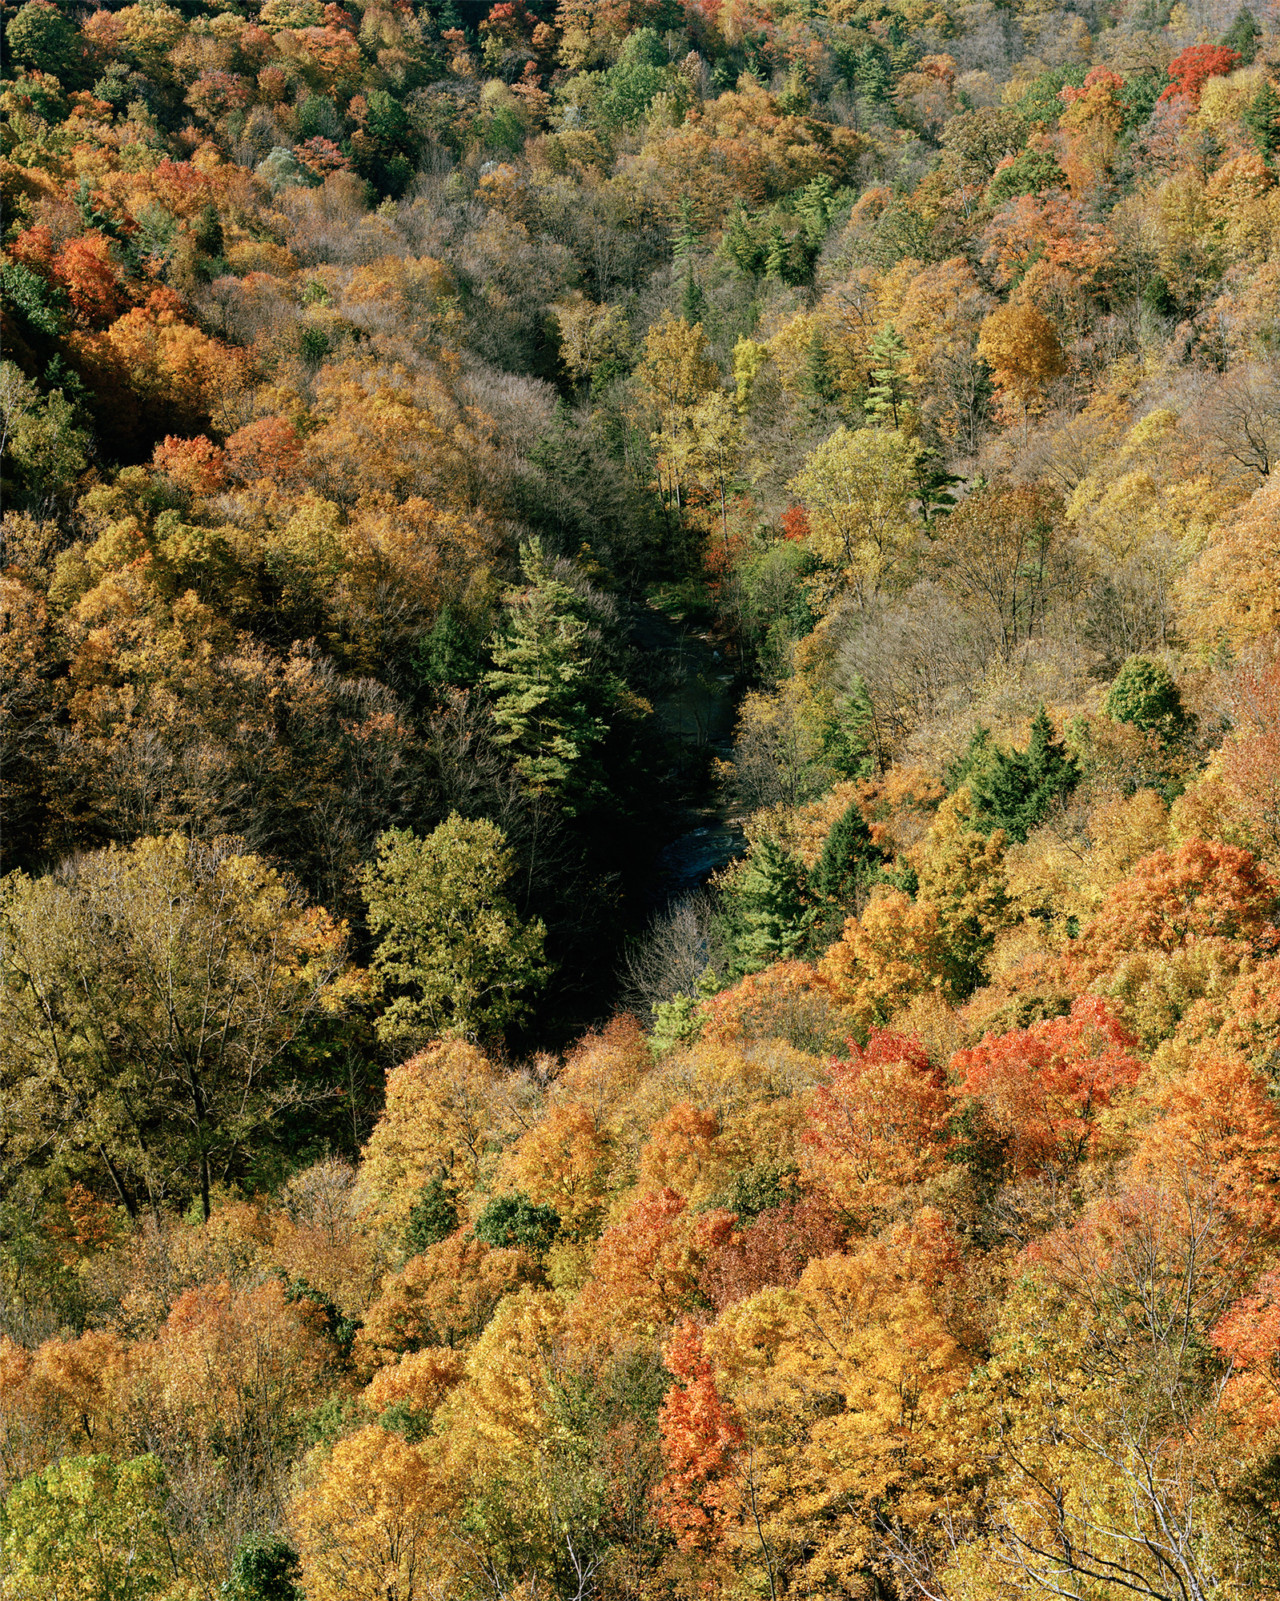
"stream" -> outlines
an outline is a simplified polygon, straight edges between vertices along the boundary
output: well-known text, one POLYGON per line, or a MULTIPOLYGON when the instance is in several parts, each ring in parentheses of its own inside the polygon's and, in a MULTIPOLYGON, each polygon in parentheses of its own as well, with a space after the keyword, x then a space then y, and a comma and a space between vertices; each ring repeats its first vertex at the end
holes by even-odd
POLYGON ((668 904, 695 890, 743 849, 742 827, 730 818, 711 769, 712 759, 730 757, 735 716, 734 674, 712 634, 693 625, 673 621, 655 606, 647 605, 634 624, 632 641, 641 652, 652 655, 651 696, 657 729, 673 753, 673 768, 687 768, 694 782, 683 786, 687 797, 673 815, 673 835, 658 857, 650 895, 655 907, 668 904))

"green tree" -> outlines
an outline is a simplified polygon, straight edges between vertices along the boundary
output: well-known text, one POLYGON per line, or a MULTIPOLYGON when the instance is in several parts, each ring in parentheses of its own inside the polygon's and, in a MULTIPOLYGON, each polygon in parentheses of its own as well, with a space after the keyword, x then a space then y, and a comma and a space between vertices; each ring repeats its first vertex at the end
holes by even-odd
POLYGON ((509 598, 506 622, 489 647, 495 665, 484 681, 493 696, 491 714, 500 744, 512 751, 518 769, 531 788, 551 792, 571 810, 591 801, 600 784, 595 754, 608 729, 599 701, 618 689, 612 675, 593 673, 591 629, 576 591, 554 573, 539 541, 534 540, 520 547, 527 587, 509 598))
POLYGON ((1222 35, 1221 44, 1236 51, 1240 59, 1240 65, 1245 66, 1252 64, 1256 56, 1261 30, 1255 18, 1247 5, 1241 4, 1229 29, 1222 35))
POLYGON ((520 1246, 540 1255, 550 1247, 560 1229, 561 1217, 554 1207, 534 1203, 521 1193, 515 1192, 495 1197, 484 1209, 474 1224, 475 1237, 494 1248, 520 1246))
POLYGON ((0 365, 0 454, 3 458, 6 503, 9 509, 24 507, 43 517, 70 499, 75 482, 87 470, 89 435, 74 425, 75 409, 59 389, 41 397, 36 385, 26 379, 15 364, 3 361, 0 365))
POLYGON ((968 779, 975 805, 975 822, 987 830, 1002 828, 1011 839, 1021 843, 1045 817, 1053 800, 1070 792, 1080 777, 1077 763, 1061 741, 1056 739, 1045 708, 1042 704, 1032 725, 1028 747, 1023 751, 992 748, 984 761, 972 763, 968 779))
POLYGON ((449 1236, 458 1228, 458 1212, 455 1192, 438 1174, 424 1185, 410 1212, 405 1238, 406 1247, 410 1255, 420 1254, 449 1236))
POLYGON ((227 844, 205 845, 174 836, 84 855, 64 871, 34 879, 18 871, 0 882, 0 970, 6 1022, 0 1038, 0 1131, 9 1165, 77 1173, 93 1165, 105 1170, 132 1216, 141 1201, 200 1194, 207 1218, 211 1185, 240 1171, 278 1129, 282 1112, 328 1094, 323 1063, 349 996, 344 929, 319 908, 307 907, 289 884, 256 857, 236 854, 227 844))
POLYGON ((1268 78, 1263 83, 1242 115, 1241 120, 1264 160, 1271 164, 1280 148, 1280 94, 1268 78))
POLYGON ((905 343, 892 325, 886 325, 873 336, 869 351, 871 383, 865 403, 866 412, 875 422, 899 428, 910 399, 910 391, 903 370, 908 353, 905 343))
POLYGON ((0 1545, 4 1558, 4 1595, 11 1601, 148 1601, 164 1594, 180 1577, 164 1524, 164 1473, 158 1458, 150 1454, 117 1464, 108 1455, 67 1457, 14 1486, 0 1514, 0 1545))
POLYGON ((739 972, 753 972, 776 961, 797 957, 806 945, 817 915, 810 903, 802 867, 777 841, 767 837, 757 840, 743 864, 733 873, 726 886, 728 933, 739 972))
POLYGON ((298 1553, 288 1541, 279 1535, 255 1533, 247 1537, 240 1545, 233 1560, 229 1578, 222 1591, 224 1601, 303 1601, 299 1582, 300 1568, 298 1553))
POLYGON ((76 30, 57 6, 46 0, 28 0, 8 24, 6 37, 13 60, 38 71, 47 73, 61 80, 69 77, 76 63, 77 51, 76 30))
POLYGON ((813 876, 813 887, 819 894, 851 912, 860 890, 865 888, 878 870, 881 856, 857 802, 853 802, 831 827, 813 876))
POLYGON ((423 840, 406 830, 391 830, 378 837, 376 860, 361 871, 361 879, 372 931, 381 937, 373 958, 373 970, 392 997, 377 1026, 382 1039, 495 1031, 519 1020, 527 1010, 527 994, 546 980, 543 922, 522 922, 504 891, 513 869, 513 856, 499 827, 484 819, 469 821, 454 813, 423 840))
POLYGON ((1104 703, 1105 713, 1115 721, 1130 724, 1143 732, 1156 734, 1164 745, 1176 738, 1186 727, 1187 717, 1178 688, 1164 663, 1152 658, 1135 656, 1126 661, 1110 688, 1104 703))

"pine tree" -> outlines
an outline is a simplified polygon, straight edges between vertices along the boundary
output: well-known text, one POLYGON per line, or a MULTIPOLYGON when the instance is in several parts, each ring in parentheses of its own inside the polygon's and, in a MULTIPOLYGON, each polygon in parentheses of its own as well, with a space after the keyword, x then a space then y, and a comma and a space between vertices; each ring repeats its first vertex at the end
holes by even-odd
POLYGON ((876 422, 897 428, 909 398, 909 388, 901 369, 907 355, 905 343, 891 324, 877 332, 870 345, 871 374, 872 382, 864 405, 868 415, 876 422))
POLYGON ((1257 53, 1257 43, 1262 31, 1253 15, 1246 5, 1242 3, 1231 26, 1222 37, 1221 44, 1236 51, 1240 58, 1240 65, 1247 66, 1253 63, 1257 53))
POLYGON ((833 184, 828 174, 820 174, 811 181, 801 193, 795 204, 796 213, 800 220, 803 232, 811 244, 819 247, 828 233, 835 205, 833 184))
POLYGON ((1262 85, 1242 115, 1241 120, 1262 157, 1270 166, 1280 149, 1280 95, 1268 78, 1262 85))
POLYGON ((813 876, 814 889, 826 899, 837 903, 842 909, 853 910, 858 891, 865 886, 876 872, 881 857, 858 804, 853 802, 831 828, 813 876))
POLYGON ((730 888, 732 933, 731 939, 740 972, 751 972, 777 961, 794 958, 802 952, 816 918, 808 899, 802 867, 776 841, 766 838, 756 843, 730 888))
POLYGON ((553 793, 572 808, 587 803, 599 785, 593 757, 608 728, 594 708, 601 687, 590 672, 589 626, 582 616, 579 598, 568 584, 555 577, 539 540, 521 546, 522 566, 528 587, 512 601, 505 626, 489 647, 495 666, 483 680, 494 696, 491 714, 499 743, 512 750, 518 770, 532 788, 553 793))
POLYGON ((808 345, 801 386, 808 397, 811 411, 817 413, 837 400, 839 393, 832 373, 830 360, 825 341, 820 327, 815 326, 808 345))
POLYGON ((705 306, 705 298, 696 280, 695 269, 699 235, 693 216, 691 200, 686 196, 681 200, 679 228, 673 244, 673 258, 681 277, 681 315, 688 324, 700 322, 705 306))
POLYGON ((1188 720, 1177 686, 1164 663, 1148 657, 1134 656, 1127 660, 1111 686, 1104 704, 1105 713, 1115 721, 1129 724, 1146 733, 1153 733, 1166 745, 1177 738, 1186 726, 1188 720))
POLYGON ((1021 843, 1044 818, 1053 800, 1069 792, 1079 779, 1078 765, 1063 743, 1057 740, 1043 703, 1032 725, 1030 740, 1025 751, 994 750, 984 773, 969 781, 975 802, 976 819, 988 828, 1002 827, 1010 838, 1021 843))

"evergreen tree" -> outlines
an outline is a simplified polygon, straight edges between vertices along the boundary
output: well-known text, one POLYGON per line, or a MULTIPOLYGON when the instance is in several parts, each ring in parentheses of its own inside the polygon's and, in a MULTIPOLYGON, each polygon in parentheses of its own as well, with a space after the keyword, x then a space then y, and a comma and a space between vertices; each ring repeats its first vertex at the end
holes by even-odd
POLYGON ((801 193, 795 204, 796 213, 800 220, 803 233, 812 245, 821 246, 829 229, 835 205, 834 189, 830 177, 821 173, 811 181, 801 193))
POLYGON ((416 640, 413 656, 413 668, 419 683, 425 686, 459 685, 468 686, 475 683, 480 671, 480 659, 476 638, 453 607, 447 604, 441 610, 431 629, 416 640))
POLYGON ((1104 704, 1105 713, 1115 721, 1130 724, 1143 732, 1156 734, 1163 744, 1168 744, 1183 732, 1188 721, 1176 683, 1163 663, 1149 657, 1133 656, 1126 661, 1110 688, 1104 704))
POLYGON ((522 565, 528 588, 510 600, 506 624, 489 647, 495 665, 484 681, 494 697, 491 714, 499 743, 510 749, 521 774, 532 788, 555 794, 570 811, 587 804, 600 787, 594 753, 608 730, 597 708, 597 696, 614 688, 613 679, 591 675, 589 627, 574 589, 554 575, 539 540, 521 546, 522 565))
POLYGON ((1236 51, 1240 58, 1240 65, 1247 66, 1252 64, 1256 56, 1261 30, 1255 18, 1246 5, 1241 4, 1231 26, 1222 37, 1221 44, 1236 51))
POLYGON ((1071 790, 1079 779, 1078 765, 1063 743, 1057 740, 1043 703, 1032 725, 1029 743, 1026 751, 993 750, 984 769, 968 780, 975 803, 975 818, 989 830, 1002 827, 1010 838, 1021 843, 1044 818, 1053 800, 1071 790))
POLYGON ((820 327, 815 325, 806 353, 805 365, 801 381, 803 389, 808 398, 811 411, 816 414, 836 402, 839 397, 825 340, 820 327))
POLYGON ((686 196, 681 200, 679 226, 673 245, 673 256, 681 281, 681 317, 691 325, 700 322, 705 309, 705 298, 696 280, 695 269, 699 235, 693 216, 691 200, 686 196))
POLYGON ((994 750, 989 729, 981 726, 975 729, 965 750, 959 757, 947 764, 943 771, 943 780, 949 794, 953 793, 963 785, 968 784, 972 790, 976 781, 985 774, 990 765, 994 750))
POLYGON ((855 59, 853 73, 855 87, 860 97, 869 110, 889 105, 893 84, 893 69, 889 54, 881 44, 872 41, 859 51, 855 59))
POLYGON ((872 382, 864 405, 868 415, 876 422, 897 428, 909 398, 909 389, 902 369, 907 353, 905 343, 891 324, 875 333, 870 346, 871 376, 872 382))
POLYGON ((1280 96, 1271 81, 1266 79, 1242 115, 1241 120, 1262 157, 1270 166, 1280 149, 1280 96))
POLYGON ((729 939, 740 973, 755 971, 776 961, 795 958, 802 953, 817 916, 808 899, 803 871, 798 862, 775 841, 766 837, 757 842, 729 887, 729 939))
POLYGON ((858 804, 853 802, 831 828, 813 876, 814 889, 825 898, 846 910, 852 910, 858 890, 866 885, 877 871, 881 854, 875 844, 858 804))
POLYGON ((538 1255, 543 1255, 553 1242, 560 1228, 560 1216, 553 1206, 536 1204, 522 1193, 516 1192, 495 1197, 483 1210, 474 1224, 474 1237, 494 1248, 522 1247, 538 1255))
POLYGON ((300 1575, 298 1553, 288 1541, 276 1534, 252 1534, 242 1542, 233 1560, 229 1579, 223 1588, 224 1601, 301 1601, 302 1592, 298 1580, 300 1575))
POLYGON ((411 1209, 405 1239, 406 1247, 410 1254, 420 1254, 455 1231, 459 1222, 455 1193, 445 1183, 442 1177, 438 1175, 424 1185, 417 1202, 411 1209))

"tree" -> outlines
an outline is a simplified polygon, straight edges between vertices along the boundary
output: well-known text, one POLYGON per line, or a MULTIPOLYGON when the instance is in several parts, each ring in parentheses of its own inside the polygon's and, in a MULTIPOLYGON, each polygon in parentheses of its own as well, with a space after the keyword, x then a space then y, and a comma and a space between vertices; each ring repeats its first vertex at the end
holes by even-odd
POLYGON ((1042 703, 1033 722, 1026 751, 992 749, 968 780, 974 803, 974 817, 988 827, 1000 827, 1012 839, 1020 843, 1044 819, 1053 801, 1069 793, 1078 781, 1079 769, 1075 759, 1055 736, 1046 710, 1042 703))
POLYGON ((6 38, 14 59, 39 72, 70 82, 78 57, 76 30, 57 5, 45 0, 26 0, 6 27, 6 38))
POLYGON ((476 1187, 489 1144, 510 1133, 502 1114, 501 1075, 497 1067, 473 1045, 453 1035, 410 1058, 387 1074, 384 1108, 364 1150, 357 1186, 357 1197, 375 1226, 397 1240, 402 1239, 426 1187, 437 1181, 449 1196, 465 1200, 476 1187))
POLYGON ((789 486, 803 501, 809 513, 812 547, 823 563, 852 588, 859 606, 866 609, 872 598, 896 582, 916 541, 917 529, 911 510, 916 471, 923 449, 896 429, 869 428, 854 430, 842 426, 812 452, 789 486))
POLYGON ((1040 489, 981 481, 945 519, 928 560, 943 586, 963 605, 968 615, 981 619, 991 643, 1006 662, 1043 628, 1063 570, 1056 523, 1061 511, 1054 497, 1040 489))
POLYGON ((276 1134, 284 1110, 332 1092, 323 1077, 323 1044, 356 988, 345 958, 345 930, 320 909, 306 906, 286 880, 255 857, 173 836, 86 855, 65 873, 32 879, 19 872, 0 882, 1 971, 7 1000, 7 1022, 0 1048, 4 1133, 12 1162, 67 1169, 99 1164, 132 1216, 141 1202, 198 1193, 207 1218, 211 1185, 243 1169, 255 1146, 276 1134))
POLYGON ((1112 684, 1104 703, 1104 711, 1117 722, 1129 723, 1143 732, 1157 735, 1162 744, 1168 744, 1185 729, 1187 718, 1177 686, 1164 663, 1148 657, 1135 656, 1128 659, 1112 684))
POLYGON ((1249 7, 1242 3, 1230 27, 1222 37, 1221 44, 1235 52, 1241 65, 1246 66, 1253 64, 1257 49, 1257 42, 1261 35, 1261 30, 1249 7))
POLYGON ((590 629, 576 592, 556 575, 537 540, 521 546, 521 561, 528 588, 510 597, 506 624, 489 646, 495 666, 484 679, 493 699, 491 713, 500 745, 510 750, 520 772, 532 789, 551 792, 570 810, 589 804, 601 786, 594 755, 608 728, 602 712, 616 697, 617 684, 607 672, 593 671, 590 629))
POLYGON ((539 1210, 549 1206, 558 1214, 560 1227, 569 1240, 589 1238, 597 1232, 606 1192, 611 1157, 609 1136, 589 1107, 579 1100, 568 1100, 549 1108, 541 1119, 522 1136, 510 1158, 511 1171, 521 1190, 539 1210))
MULTIPOLYGON (((695 412, 720 388, 720 375, 701 323, 690 324, 666 311, 646 335, 643 352, 635 374, 643 410, 655 424, 650 437, 657 454, 661 486, 680 513, 683 497, 681 466, 695 412)), ((722 430, 726 425, 723 419, 716 426, 722 430)))
POLYGON ((1119 1092, 1134 1085, 1143 1069, 1132 1051, 1137 1042, 1102 1000, 1086 996, 1073 1002, 1070 1018, 1049 1020, 996 1037, 988 1035, 980 1045, 957 1053, 950 1066, 963 1094, 979 1099, 991 1122, 1008 1143, 1009 1158, 1019 1172, 1031 1172, 1049 1163, 1073 1163, 1083 1158, 1097 1130, 1097 1117, 1119 1092))
POLYGON ((6 1594, 18 1601, 38 1601, 65 1596, 81 1601, 150 1601, 178 1591, 179 1573, 164 1521, 165 1481, 161 1463, 151 1454, 117 1464, 109 1456, 69 1456, 14 1486, 0 1516, 0 1545, 6 1569, 6 1594))
POLYGON ((1122 960, 1136 951, 1171 952, 1192 942, 1212 939, 1235 946, 1238 956, 1269 956, 1280 947, 1280 882, 1245 849, 1193 837, 1172 851, 1159 849, 1140 859, 1128 876, 1109 892, 1097 914, 1082 928, 1068 955, 1074 972, 1091 980, 1112 970, 1122 960))
POLYGON ((1230 696, 1234 728, 1218 752, 1217 767, 1231 796, 1234 810, 1242 819, 1257 853, 1280 869, 1280 660, 1261 667, 1241 667, 1232 680, 1230 696))
POLYGON ((727 881, 724 888, 730 937, 740 972, 744 972, 797 956, 803 950, 816 915, 808 900, 803 869, 775 839, 765 836, 753 845, 744 863, 727 881))
POLYGON ((1056 330, 1048 318, 1028 300, 1001 305, 983 320, 976 350, 990 367, 995 385, 1006 402, 1015 401, 1021 410, 1025 435, 1031 411, 1035 408, 1045 385, 1065 371, 1065 360, 1056 330))
POLYGON ((1267 465, 1267 476, 1248 501, 1214 527, 1206 546, 1178 583, 1177 609, 1188 636, 1211 650, 1225 646, 1238 652, 1273 636, 1280 623, 1280 475, 1270 473, 1269 462, 1280 447, 1280 432, 1269 438, 1275 418, 1274 402, 1269 417, 1260 413, 1241 433, 1258 442, 1257 461, 1267 465))
POLYGON ((301 1591, 297 1581, 300 1571, 298 1553, 289 1542, 277 1534, 254 1534, 245 1539, 237 1549, 225 1590, 226 1601, 301 1601, 301 1591))
POLYGON ((523 1247, 535 1255, 544 1255, 560 1230, 561 1218, 554 1207, 536 1204, 518 1192, 495 1197, 478 1216, 473 1226, 476 1238, 493 1247, 523 1247))
POLYGON ((855 799, 840 815, 827 833, 819 860, 812 876, 813 887, 818 893, 848 910, 856 910, 855 902, 877 872, 882 855, 875 844, 859 803, 855 799))
POLYGON ((657 1417, 667 1471, 658 1488, 659 1517, 685 1551, 718 1544, 725 1520, 740 1508, 734 1465, 735 1455, 744 1442, 744 1433, 719 1396, 711 1364, 704 1355, 698 1325, 685 1321, 667 1345, 663 1357, 675 1381, 665 1397, 657 1417))
MULTIPOLYGON (((1272 164, 1280 146, 1280 94, 1268 77, 1261 85, 1241 117, 1241 122, 1250 135, 1259 153, 1268 164, 1272 164)), ((1251 23, 1253 17, 1242 9, 1242 15, 1248 15, 1251 23)))
POLYGON ((1009 921, 1009 901, 1004 872, 1004 839, 999 829, 987 836, 974 827, 968 792, 962 788, 942 804, 932 827, 917 854, 918 895, 936 909, 941 930, 949 949, 950 994, 962 999, 983 981, 985 960, 999 933, 1009 921))
POLYGON ((909 391, 901 371, 908 356, 907 346, 894 326, 887 325, 876 332, 871 341, 868 355, 871 383, 868 389, 865 408, 869 416, 877 423, 899 429, 905 419, 905 413, 910 402, 909 391))
POLYGON ((468 1232, 459 1231, 406 1262, 397 1272, 387 1274, 368 1308, 353 1347, 354 1361, 366 1370, 395 1361, 401 1354, 427 1347, 459 1347, 472 1340, 485 1327, 503 1297, 539 1274, 536 1259, 522 1248, 492 1248, 468 1232))
POLYGON ((318 1601, 366 1601, 375 1594, 383 1601, 430 1601, 448 1567, 449 1502, 441 1468, 397 1435, 376 1427, 365 1427, 340 1442, 292 1504, 291 1521, 299 1549, 304 1593, 318 1601))
POLYGON ((946 1126, 952 1112, 942 1071, 932 1068, 919 1041, 872 1028, 865 1049, 853 1046, 847 1059, 833 1061, 830 1084, 819 1089, 811 1105, 805 1141, 810 1153, 811 1178, 832 1203, 862 1228, 910 1202, 910 1189, 940 1174, 949 1145, 946 1126))
POLYGON ((1189 47, 1173 58, 1167 69, 1170 83, 1159 97, 1163 101, 1181 97, 1189 101, 1192 111, 1198 108, 1205 83, 1211 78, 1230 74, 1239 63, 1240 57, 1236 50, 1224 45, 1211 45, 1203 44, 1189 47))
POLYGON ((406 830, 391 830, 378 837, 376 860, 360 874, 372 930, 381 937, 374 954, 373 970, 394 995, 379 1021, 379 1032, 386 1040, 417 1035, 500 1030, 526 1014, 528 992, 545 981, 544 926, 539 920, 523 924, 503 890, 513 871, 513 858, 500 828, 485 819, 467 821, 455 812, 423 840, 406 830))
POLYGON ((899 890, 875 893, 859 920, 852 917, 846 922, 841 940, 830 947, 819 965, 819 972, 860 1029, 886 1025, 895 1011, 919 994, 947 993, 950 965, 949 951, 937 908, 927 901, 913 901, 899 890))

